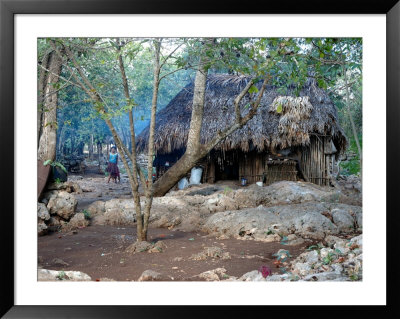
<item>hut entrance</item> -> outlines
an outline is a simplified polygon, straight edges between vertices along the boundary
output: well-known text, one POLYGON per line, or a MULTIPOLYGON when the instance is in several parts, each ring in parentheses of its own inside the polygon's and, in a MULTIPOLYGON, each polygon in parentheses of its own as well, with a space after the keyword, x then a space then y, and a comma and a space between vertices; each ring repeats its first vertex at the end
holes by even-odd
POLYGON ((239 178, 239 167, 238 163, 226 162, 227 163, 223 163, 223 165, 216 165, 215 178, 216 181, 221 180, 238 180, 239 178))
POLYGON ((218 152, 214 158, 215 164, 215 181, 222 180, 239 180, 239 166, 237 158, 237 152, 233 151, 231 152, 218 152))

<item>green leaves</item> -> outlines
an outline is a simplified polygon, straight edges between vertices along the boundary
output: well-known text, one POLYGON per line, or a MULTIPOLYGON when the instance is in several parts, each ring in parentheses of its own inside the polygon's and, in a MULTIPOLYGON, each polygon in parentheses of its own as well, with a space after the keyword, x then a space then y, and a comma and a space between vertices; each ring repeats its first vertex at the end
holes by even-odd
POLYGON ((258 93, 259 92, 258 88, 254 85, 252 85, 249 90, 248 92, 251 94, 254 93, 258 93))
POLYGON ((276 109, 277 114, 278 113, 282 113, 282 108, 283 110, 282 104, 278 104, 277 108, 276 109))

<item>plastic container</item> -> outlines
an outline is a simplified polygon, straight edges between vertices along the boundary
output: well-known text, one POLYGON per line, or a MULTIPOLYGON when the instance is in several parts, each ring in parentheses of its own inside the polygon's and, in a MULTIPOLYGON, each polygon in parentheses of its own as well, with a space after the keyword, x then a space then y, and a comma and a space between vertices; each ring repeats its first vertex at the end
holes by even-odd
POLYGON ((178 183, 178 189, 182 190, 183 189, 187 188, 189 184, 187 178, 185 177, 181 179, 178 183))
POLYGON ((204 170, 200 167, 195 167, 191 169, 190 184, 193 185, 200 184, 202 174, 202 170, 204 170))
POLYGON ((261 187, 263 186, 263 182, 259 181, 260 182, 256 182, 257 185, 261 187))

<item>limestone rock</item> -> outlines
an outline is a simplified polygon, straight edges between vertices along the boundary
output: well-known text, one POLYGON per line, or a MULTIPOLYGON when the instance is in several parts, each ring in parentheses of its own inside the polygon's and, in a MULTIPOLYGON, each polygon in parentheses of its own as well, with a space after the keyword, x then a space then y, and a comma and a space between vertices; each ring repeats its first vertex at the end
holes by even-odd
POLYGON ((91 277, 85 273, 77 271, 60 271, 44 269, 38 269, 37 273, 38 275, 38 281, 60 281, 64 280, 69 281, 91 281, 91 277))
POLYGON ((37 230, 38 236, 42 236, 46 234, 48 230, 48 227, 47 226, 42 219, 38 218, 37 230))
POLYGON ((212 270, 206 271, 196 276, 197 277, 203 280, 208 281, 218 281, 226 279, 227 279, 231 276, 226 275, 226 269, 224 268, 217 268, 212 270))
POLYGON ((105 212, 105 202, 103 201, 96 201, 89 205, 89 206, 87 209, 87 210, 90 214, 91 217, 93 217, 97 215, 102 214, 105 212))
POLYGON ((84 214, 82 213, 77 213, 71 218, 69 222, 64 224, 63 227, 63 231, 70 231, 79 228, 86 227, 89 225, 89 221, 86 219, 84 214))
POLYGON ((171 280, 170 278, 162 275, 162 274, 152 270, 145 270, 138 279, 138 281, 166 281, 171 280))
POLYGON ((243 275, 237 280, 241 281, 264 281, 266 280, 258 270, 256 270, 246 273, 243 275))
POLYGON ((351 216, 349 212, 343 209, 336 208, 331 211, 333 221, 338 227, 342 232, 346 232, 353 231, 354 229, 354 218, 351 216))
POLYGON ((139 252, 143 252, 147 251, 153 247, 154 246, 150 243, 145 241, 138 241, 130 245, 126 248, 126 252, 130 254, 138 253, 139 252))
POLYGON ((38 203, 37 206, 37 210, 38 218, 42 220, 48 221, 50 219, 50 215, 47 208, 45 204, 41 203, 38 203))
POLYGON ((52 191, 45 194, 44 196, 48 201, 47 208, 52 215, 57 215, 67 220, 68 220, 75 214, 75 210, 77 205, 77 201, 75 197, 71 194, 65 191, 52 191))

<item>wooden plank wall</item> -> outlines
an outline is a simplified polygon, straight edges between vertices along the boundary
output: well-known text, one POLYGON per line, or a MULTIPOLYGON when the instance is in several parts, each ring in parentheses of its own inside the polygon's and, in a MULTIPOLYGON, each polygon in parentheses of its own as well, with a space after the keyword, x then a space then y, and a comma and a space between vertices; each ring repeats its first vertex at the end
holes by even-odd
POLYGON ((250 152, 239 157, 239 181, 243 177, 247 178, 247 183, 252 184, 258 181, 262 181, 263 175, 265 171, 266 165, 266 158, 267 154, 254 152, 250 152))
POLYGON ((310 137, 310 145, 302 149, 301 163, 301 167, 304 173, 310 182, 320 185, 329 185, 329 181, 328 172, 330 169, 331 156, 324 153, 324 148, 326 143, 330 143, 330 136, 318 136, 314 135, 310 137))

